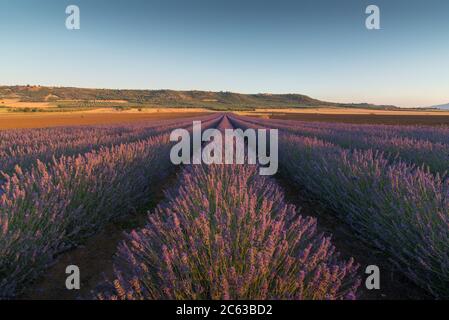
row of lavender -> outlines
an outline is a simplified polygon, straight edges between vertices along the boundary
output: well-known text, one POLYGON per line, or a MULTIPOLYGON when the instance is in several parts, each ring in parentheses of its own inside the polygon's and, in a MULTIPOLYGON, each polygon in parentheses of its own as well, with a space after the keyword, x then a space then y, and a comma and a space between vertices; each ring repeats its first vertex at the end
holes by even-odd
MULTIPOLYGON (((177 188, 168 194, 168 201, 149 214, 146 228, 131 232, 119 246, 115 267, 115 279, 99 290, 97 297, 101 299, 343 299, 354 299, 360 282, 356 274, 357 267, 352 260, 346 261, 340 260, 329 238, 317 233, 315 219, 298 215, 295 207, 285 203, 282 192, 272 179, 258 175, 258 168, 254 165, 200 165, 186 167, 182 173, 177 188)), ((223 130, 231 126, 226 116, 217 128, 223 130)))
MULTIPOLYGON (((49 162, 54 157, 58 158, 63 155, 75 155, 79 153, 85 153, 101 147, 102 146, 108 147, 122 143, 128 143, 146 139, 152 136, 192 123, 193 119, 180 119, 153 121, 126 124, 68 127, 64 127, 37 129, 27 129, 0 131, 0 171, 7 172, 12 172, 15 166, 20 165, 22 169, 35 163, 37 159, 45 163, 49 162)), ((209 115, 200 117, 194 119, 205 121, 212 119, 215 115, 209 115)))
MULTIPOLYGON (((0 188, 0 274, 0 297, 11 297, 23 290, 24 284, 28 283, 43 271, 58 253, 76 245, 80 241, 95 232, 109 221, 121 214, 127 214, 144 205, 150 200, 155 183, 165 176, 171 167, 169 156, 170 146, 168 134, 162 134, 140 141, 105 147, 78 156, 62 156, 45 165, 39 160, 26 171, 17 166, 14 173, 4 175, 5 182, 0 188)), ((216 125, 221 117, 216 116, 203 124, 205 128, 216 125)))
MULTIPOLYGON (((294 120, 265 119, 265 123, 273 123, 294 127, 317 128, 335 130, 342 132, 352 132, 364 135, 368 133, 371 136, 389 138, 394 136, 415 139, 425 139, 431 142, 449 144, 449 126, 433 126, 411 125, 393 125, 371 124, 356 124, 332 122, 309 122, 294 120)), ((241 116, 243 119, 251 121, 258 120, 255 118, 241 116)))
POLYGON ((351 149, 361 149, 365 150, 372 149, 379 150, 385 153, 385 156, 394 162, 398 157, 402 160, 429 169, 432 173, 443 175, 449 170, 449 129, 445 127, 434 128, 424 127, 393 126, 373 125, 356 125, 336 123, 311 123, 296 121, 264 120, 246 117, 245 121, 262 126, 277 128, 287 132, 303 136, 314 137, 336 144, 344 148, 351 149))
MULTIPOLYGON (((449 298, 449 179, 433 175, 424 169, 415 167, 401 161, 391 162, 381 152, 370 150, 348 150, 334 144, 315 138, 282 132, 280 138, 279 152, 280 158, 280 167, 285 177, 301 188, 310 192, 321 199, 352 227, 362 240, 374 245, 388 254, 395 265, 408 277, 417 284, 439 298, 449 298)), ((260 126, 241 118, 231 117, 232 123, 243 128, 260 126)))

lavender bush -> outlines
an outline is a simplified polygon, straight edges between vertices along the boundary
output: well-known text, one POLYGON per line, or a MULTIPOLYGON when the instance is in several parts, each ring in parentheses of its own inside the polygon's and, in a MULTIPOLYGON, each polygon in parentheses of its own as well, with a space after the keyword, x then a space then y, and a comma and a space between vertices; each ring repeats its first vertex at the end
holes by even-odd
POLYGON ((145 203, 150 196, 149 189, 166 170, 169 163, 168 154, 169 150, 168 137, 164 135, 147 141, 101 149, 100 151, 74 157, 63 157, 48 165, 40 162, 28 171, 23 171, 18 167, 13 175, 4 175, 3 193, 0 197, 0 223, 2 234, 0 245, 0 297, 10 296, 20 289, 21 285, 41 272, 52 259, 55 254, 75 244, 84 237, 94 232, 121 212, 129 212, 137 206, 145 203))
POLYGON ((438 174, 435 176, 420 168, 411 167, 402 162, 391 164, 380 153, 369 150, 351 152, 327 145, 319 141, 295 137, 287 137, 283 143, 281 163, 292 179, 317 195, 335 208, 337 212, 345 213, 342 217, 354 227, 364 238, 390 254, 394 263, 412 280, 438 297, 449 298, 449 179, 442 179, 438 174))
POLYGON ((97 294, 99 299, 354 299, 359 282, 355 273, 357 268, 352 259, 346 262, 339 260, 329 238, 316 233, 316 220, 309 217, 298 216, 295 207, 284 204, 282 192, 271 180, 259 176, 256 166, 234 165, 188 166, 183 173, 177 191, 168 195, 170 201, 150 215, 147 226, 143 230, 131 232, 119 247, 115 267, 116 278, 97 294))

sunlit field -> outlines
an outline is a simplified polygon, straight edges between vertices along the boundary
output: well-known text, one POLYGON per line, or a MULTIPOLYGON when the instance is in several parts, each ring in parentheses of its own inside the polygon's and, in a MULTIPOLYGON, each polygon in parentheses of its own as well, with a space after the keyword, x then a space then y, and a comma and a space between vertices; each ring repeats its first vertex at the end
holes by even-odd
POLYGON ((11 129, 32 128, 58 127, 83 125, 112 124, 141 121, 155 121, 165 119, 170 119, 203 115, 209 113, 207 110, 195 109, 191 110, 187 109, 172 110, 162 109, 157 109, 141 112, 137 111, 115 111, 108 109, 104 110, 95 110, 92 112, 83 111, 75 112, 54 112, 48 113, 44 112, 32 113, 0 113, 0 130, 11 129))
POLYGON ((0 37, 3 48, 0 63, 0 304, 3 314, 45 310, 45 317, 54 312, 53 304, 63 304, 65 313, 81 318, 98 308, 102 317, 125 318, 136 312, 186 319, 301 317, 309 312, 315 317, 335 318, 340 311, 346 318, 368 314, 381 319, 396 316, 445 313, 449 290, 449 1, 433 0, 337 0, 231 0, 23 1, 0 0, 0 37))

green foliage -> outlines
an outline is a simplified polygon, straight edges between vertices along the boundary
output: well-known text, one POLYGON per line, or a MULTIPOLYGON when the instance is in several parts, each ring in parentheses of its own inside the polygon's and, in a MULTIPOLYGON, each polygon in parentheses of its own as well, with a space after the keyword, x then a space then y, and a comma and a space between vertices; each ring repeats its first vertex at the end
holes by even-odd
POLYGON ((15 86, 13 87, 0 87, 0 97, 19 97, 21 101, 30 102, 57 101, 60 108, 73 107, 92 108, 105 107, 122 109, 122 106, 132 108, 165 108, 169 107, 196 108, 200 107, 220 111, 234 111, 238 110, 245 111, 252 110, 256 108, 284 108, 317 107, 358 107, 378 109, 390 109, 395 107, 389 106, 375 106, 368 104, 341 104, 322 101, 300 94, 242 94, 230 92, 188 91, 160 90, 127 90, 105 89, 93 89, 62 87, 49 87, 15 86), (116 100, 124 100, 124 103, 117 103, 116 100))

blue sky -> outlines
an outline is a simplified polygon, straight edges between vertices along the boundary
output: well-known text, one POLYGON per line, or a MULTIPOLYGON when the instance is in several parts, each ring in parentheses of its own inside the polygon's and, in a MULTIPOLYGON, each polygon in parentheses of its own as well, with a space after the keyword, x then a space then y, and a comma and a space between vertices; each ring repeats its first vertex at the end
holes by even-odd
POLYGON ((223 90, 247 93, 269 92, 274 93, 300 93, 324 100, 346 102, 366 102, 404 106, 422 106, 449 102, 449 1, 443 0, 416 1, 412 0, 313 0, 307 1, 265 0, 125 0, 0 0, 0 85, 31 84, 106 88, 223 90), (65 28, 65 7, 71 4, 79 5, 81 13, 81 30, 70 31, 65 28), (365 25, 365 8, 370 4, 379 5, 381 12, 381 30, 366 30, 365 25))

